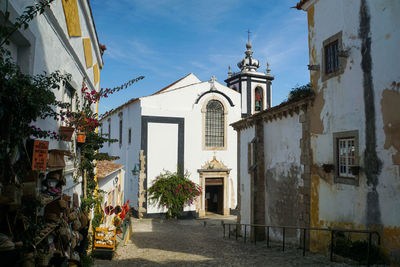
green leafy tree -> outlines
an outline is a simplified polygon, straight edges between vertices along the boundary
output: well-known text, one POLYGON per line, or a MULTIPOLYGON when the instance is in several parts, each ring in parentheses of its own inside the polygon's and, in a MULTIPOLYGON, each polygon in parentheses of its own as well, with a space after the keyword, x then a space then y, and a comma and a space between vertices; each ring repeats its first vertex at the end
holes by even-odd
POLYGON ((201 187, 190 180, 187 172, 183 175, 176 172, 172 172, 166 171, 157 176, 153 184, 146 192, 150 195, 149 199, 154 203, 158 203, 159 207, 160 206, 166 207, 168 210, 167 214, 167 218, 176 218, 181 215, 184 206, 186 205, 193 204, 196 198, 200 195, 202 191, 201 187))

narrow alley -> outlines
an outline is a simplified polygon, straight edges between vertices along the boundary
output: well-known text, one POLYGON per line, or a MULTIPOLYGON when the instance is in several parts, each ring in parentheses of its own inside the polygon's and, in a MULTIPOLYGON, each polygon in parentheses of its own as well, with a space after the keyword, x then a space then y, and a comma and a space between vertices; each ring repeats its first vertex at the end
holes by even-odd
MULTIPOLYGON (((223 229, 218 218, 195 220, 177 220, 145 219, 139 220, 133 219, 132 223, 133 233, 132 238, 126 246, 120 244, 112 261, 101 259, 95 260, 95 266, 160 266, 247 266, 344 266, 343 264, 330 262, 328 257, 320 254, 312 254, 308 252, 304 258, 300 249, 290 248, 283 253, 279 244, 267 249, 265 242, 249 243, 238 242, 234 239, 223 238, 223 229)), ((231 216, 231 221, 235 222, 235 217, 231 216)))

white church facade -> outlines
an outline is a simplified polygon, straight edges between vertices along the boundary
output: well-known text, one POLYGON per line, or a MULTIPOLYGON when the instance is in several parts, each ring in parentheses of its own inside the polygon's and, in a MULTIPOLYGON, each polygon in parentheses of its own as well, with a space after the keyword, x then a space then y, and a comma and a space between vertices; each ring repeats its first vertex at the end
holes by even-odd
POLYGON ((103 135, 109 135, 111 139, 118 139, 118 142, 106 144, 101 151, 121 157, 115 162, 125 166, 124 203, 128 198, 140 217, 159 216, 167 211, 148 201, 145 190, 151 186, 155 178, 164 170, 184 172, 189 172, 192 181, 202 186, 203 192, 196 202, 184 208, 184 216, 192 217, 205 216, 207 212, 211 212, 228 215, 237 208, 237 134, 230 125, 244 117, 270 107, 271 85, 273 78, 269 73, 256 72, 260 63, 252 57, 251 45, 247 44, 246 56, 238 65, 241 71, 234 74, 229 71, 225 86, 212 77, 210 81, 202 81, 191 73, 157 92, 151 95, 132 99, 119 107, 109 112, 101 120, 101 130, 103 135))

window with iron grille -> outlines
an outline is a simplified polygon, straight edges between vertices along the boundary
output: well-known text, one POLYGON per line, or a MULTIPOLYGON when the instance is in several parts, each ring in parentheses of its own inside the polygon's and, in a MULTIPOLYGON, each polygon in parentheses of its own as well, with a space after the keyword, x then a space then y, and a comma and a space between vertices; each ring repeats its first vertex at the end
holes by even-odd
POLYGON ((338 154, 338 158, 337 156, 338 164, 338 175, 342 177, 354 177, 354 176, 351 171, 351 167, 355 165, 355 139, 353 138, 339 138, 338 140, 337 138, 338 154))
POLYGON ((338 40, 335 40, 335 41, 328 44, 324 46, 325 52, 325 73, 327 74, 332 73, 338 71, 339 67, 339 60, 338 56, 339 44, 338 40))
POLYGON ((206 107, 205 124, 205 147, 224 147, 224 130, 225 126, 224 117, 224 109, 222 103, 216 100, 212 100, 208 102, 206 107))

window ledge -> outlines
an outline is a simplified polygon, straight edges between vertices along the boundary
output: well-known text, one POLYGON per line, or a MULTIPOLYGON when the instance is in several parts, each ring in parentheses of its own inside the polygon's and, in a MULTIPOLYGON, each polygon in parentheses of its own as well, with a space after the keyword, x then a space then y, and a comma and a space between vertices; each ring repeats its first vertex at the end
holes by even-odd
POLYGON ((357 176, 353 177, 341 177, 335 176, 334 181, 336 183, 351 185, 359 186, 359 180, 357 176))

